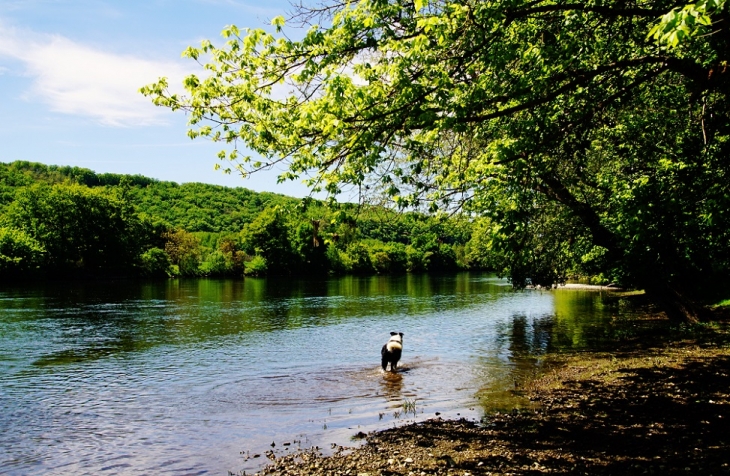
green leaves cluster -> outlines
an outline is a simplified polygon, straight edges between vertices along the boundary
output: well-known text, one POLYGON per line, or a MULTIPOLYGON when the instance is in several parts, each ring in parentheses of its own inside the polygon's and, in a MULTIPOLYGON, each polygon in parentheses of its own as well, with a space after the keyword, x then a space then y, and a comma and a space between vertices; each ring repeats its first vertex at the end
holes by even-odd
POLYGON ((431 217, 416 213, 402 214, 380 207, 345 204, 332 208, 314 200, 300 200, 273 194, 199 184, 180 185, 132 176, 100 176, 86 169, 57 167, 23 162, 0 164, 0 188, 7 199, 0 211, 0 278, 59 276, 139 275, 148 277, 274 275, 345 273, 389 273, 457 270, 469 266, 464 250, 471 237, 471 225, 468 221, 431 217))
POLYGON ((81 269, 92 272, 129 269, 134 265, 141 242, 147 241, 150 228, 138 218, 133 208, 117 194, 73 184, 48 185, 43 182, 19 189, 16 193, 14 201, 7 206, 2 217, 4 258, 2 274, 7 274, 13 271, 30 272, 42 268, 53 273, 66 273, 81 269))
POLYGON ((649 36, 661 44, 669 48, 673 48, 694 36, 713 32, 713 24, 722 13, 727 4, 727 0, 701 0, 696 3, 674 8, 663 16, 649 31, 649 36))
POLYGON ((30 274, 36 271, 42 266, 45 254, 45 250, 41 244, 31 236, 19 229, 11 227, 3 226, 0 229, 0 278, 8 278, 25 274, 30 274))
MULTIPOLYGON (((489 219, 492 257, 516 285, 561 282, 569 269, 589 268, 623 284, 657 290, 665 307, 696 315, 682 295, 698 293, 723 277, 718 271, 729 266, 727 247, 728 174, 730 19, 726 0, 709 0, 683 5, 671 1, 463 0, 401 1, 364 0, 354 3, 332 3, 321 7, 323 25, 312 25, 299 40, 261 30, 226 29, 227 44, 217 48, 209 42, 186 52, 191 58, 210 58, 201 77, 187 78, 185 95, 170 94, 164 80, 142 89, 159 105, 189 112, 191 137, 206 137, 227 144, 221 155, 249 174, 278 163, 287 166, 280 179, 304 178, 313 189, 335 194, 352 188, 371 194, 384 194, 401 207, 435 210, 461 208, 489 219), (245 156, 250 150, 265 158, 258 162, 245 156)), ((296 18, 315 19, 318 13, 303 7, 296 18)), ((278 30, 286 26, 277 18, 278 30)))

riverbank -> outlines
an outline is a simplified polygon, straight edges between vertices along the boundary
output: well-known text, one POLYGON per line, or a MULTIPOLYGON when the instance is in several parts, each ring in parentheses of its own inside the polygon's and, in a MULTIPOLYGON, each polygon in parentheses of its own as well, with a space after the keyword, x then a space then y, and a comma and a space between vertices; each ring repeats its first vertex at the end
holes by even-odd
POLYGON ((493 414, 481 422, 434 419, 367 435, 367 444, 358 448, 338 448, 334 455, 324 457, 316 449, 277 458, 258 475, 426 475, 439 474, 472 475, 603 474, 690 474, 717 475, 730 473, 730 434, 727 430, 730 417, 730 340, 727 324, 638 336, 618 344, 611 352, 552 356, 540 378, 523 384, 517 391, 523 392, 536 404, 536 410, 493 414))

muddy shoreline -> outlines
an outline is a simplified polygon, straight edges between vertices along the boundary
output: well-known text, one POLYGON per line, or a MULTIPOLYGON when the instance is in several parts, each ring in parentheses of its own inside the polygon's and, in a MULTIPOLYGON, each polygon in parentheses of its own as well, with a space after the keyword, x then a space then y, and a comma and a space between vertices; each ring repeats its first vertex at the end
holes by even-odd
POLYGON ((730 473, 730 342, 726 326, 698 330, 658 342, 655 336, 624 343, 611 352, 555 356, 542 376, 515 391, 525 394, 536 404, 536 409, 493 414, 480 421, 434 419, 363 435, 368 444, 351 448, 337 447, 333 455, 325 456, 316 448, 281 456, 269 454, 271 461, 258 475, 351 475, 355 476, 396 475, 508 475, 567 474, 692 474, 717 475, 730 473))

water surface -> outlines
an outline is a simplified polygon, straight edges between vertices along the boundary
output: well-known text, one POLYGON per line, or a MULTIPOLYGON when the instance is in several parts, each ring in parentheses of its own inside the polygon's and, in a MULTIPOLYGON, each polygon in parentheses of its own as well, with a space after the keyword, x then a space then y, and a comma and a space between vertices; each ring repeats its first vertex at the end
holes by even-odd
POLYGON ((465 273, 453 276, 348 277, 319 280, 173 280, 149 283, 124 282, 54 284, 0 289, 0 474, 228 474, 260 467, 271 442, 278 453, 301 446, 347 444, 353 434, 435 416, 479 418, 487 410, 525 405, 511 393, 515 381, 536 370, 540 356, 548 350, 589 346, 621 312, 616 300, 599 293, 570 290, 513 292, 506 282, 490 275, 465 273), (404 332, 404 352, 400 372, 383 374, 379 367, 379 351, 391 331, 404 332))

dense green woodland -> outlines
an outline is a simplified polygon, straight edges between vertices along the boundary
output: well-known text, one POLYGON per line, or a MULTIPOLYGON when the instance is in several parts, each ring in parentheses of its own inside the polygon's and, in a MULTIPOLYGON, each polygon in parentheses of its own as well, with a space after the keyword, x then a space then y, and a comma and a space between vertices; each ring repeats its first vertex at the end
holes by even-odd
POLYGON ((350 204, 327 206, 314 200, 301 200, 277 194, 196 183, 180 185, 135 175, 99 174, 77 167, 60 167, 20 161, 0 164, 0 278, 79 276, 229 276, 281 274, 440 272, 489 266, 482 254, 473 250, 472 221, 456 218, 442 218, 413 213, 401 214, 379 207, 360 207, 350 204))
POLYGON ((285 170, 281 179, 305 178, 312 187, 335 195, 348 188, 383 194, 405 209, 464 210, 482 220, 472 240, 481 239, 493 263, 518 286, 560 283, 578 267, 624 286, 639 287, 674 320, 697 321, 713 293, 728 293, 730 257, 730 2, 723 0, 377 0, 345 1, 299 2, 289 16, 273 18, 272 29, 225 27, 221 38, 188 48, 183 54, 201 65, 200 72, 183 80, 184 94, 172 93, 165 78, 140 90, 159 106, 184 111, 189 119, 188 136, 221 142, 220 158, 246 174, 274 164, 285 170))

